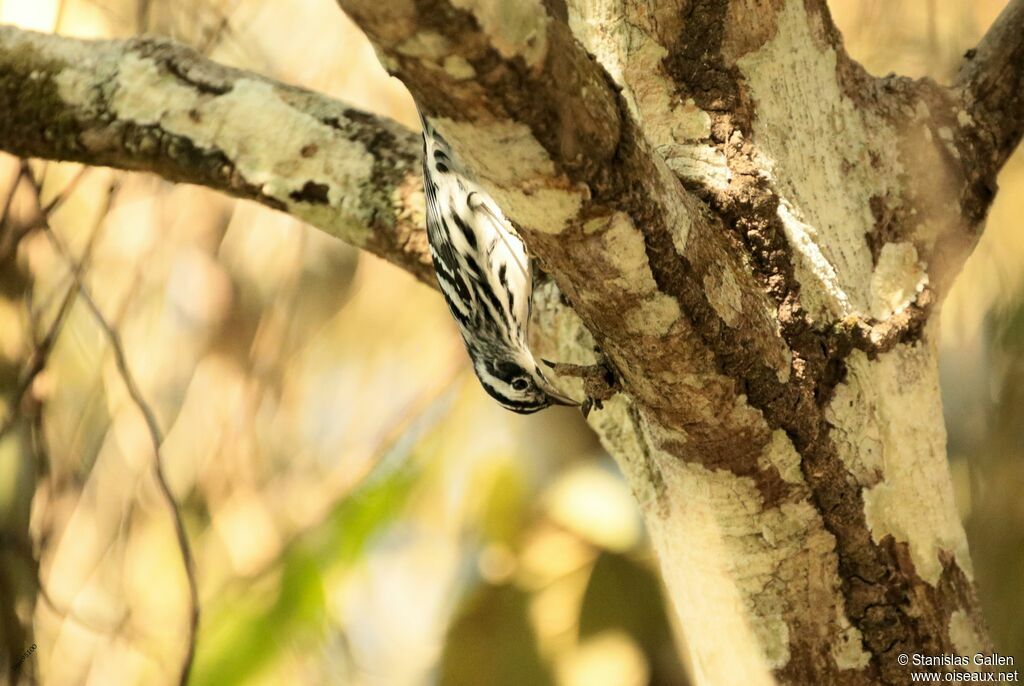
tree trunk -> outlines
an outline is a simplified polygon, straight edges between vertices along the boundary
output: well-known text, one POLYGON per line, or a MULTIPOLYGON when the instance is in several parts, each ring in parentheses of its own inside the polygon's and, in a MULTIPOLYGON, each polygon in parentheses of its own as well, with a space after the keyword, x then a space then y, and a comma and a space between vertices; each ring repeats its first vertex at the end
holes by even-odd
MULTIPOLYGON (((697 684, 907 683, 910 673, 898 656, 990 653, 947 465, 936 359, 939 308, 948 285, 979 236, 1001 166, 1020 140, 1024 122, 1024 0, 1013 0, 951 87, 899 77, 873 78, 847 56, 823 0, 621 0, 411 1, 341 0, 340 4, 373 41, 385 66, 402 80, 525 236, 526 244, 552 279, 536 290, 536 345, 542 356, 585 365, 602 360, 614 370, 615 387, 588 418, 625 473, 642 509, 687 641, 697 684)), ((0 147, 16 153, 145 169, 268 203, 360 244, 420 275, 428 274, 421 232, 414 139, 400 128, 316 96, 209 63, 176 46, 148 41, 94 44, 0 31, 0 147), (284 133, 263 147, 251 141, 252 116, 284 133), (29 85, 38 98, 14 97, 29 85)))

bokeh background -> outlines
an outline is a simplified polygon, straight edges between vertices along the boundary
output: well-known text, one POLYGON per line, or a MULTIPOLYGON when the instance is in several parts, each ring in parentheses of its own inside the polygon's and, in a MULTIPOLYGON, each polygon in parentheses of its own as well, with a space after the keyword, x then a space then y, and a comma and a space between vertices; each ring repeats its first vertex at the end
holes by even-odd
MULTIPOLYGON (((175 682, 188 634, 189 592, 167 504, 153 475, 154 443, 146 412, 162 433, 159 453, 192 545, 202 614, 191 684, 492 684, 590 686, 686 683, 678 644, 635 504, 616 470, 574 410, 556 409, 526 419, 501 410, 478 389, 441 298, 396 269, 271 210, 143 175, 32 161, 31 181, 18 160, 0 155, 0 262, 0 646, 16 657, 37 646, 15 675, 3 666, 0 677, 47 684, 154 684, 175 682), (76 273, 117 337, 113 340, 76 286, 76 273), (139 395, 134 398, 117 363, 121 351, 139 395), (47 207, 51 234, 34 222, 39 203, 47 207), (32 621, 31 637, 17 629, 18 618, 32 621)), ((1024 658, 1024 247, 1024 158, 1019 154, 1005 167, 987 231, 943 309, 943 388, 953 474, 987 616, 999 651, 1024 658)), ((219 61, 325 93, 415 126, 414 107, 403 87, 380 68, 368 43, 329 0, 0 0, 0 22, 81 37, 126 37, 145 31, 186 42, 219 61)), ((850 52, 876 74, 894 72, 946 81, 1003 5, 1003 0, 830 0, 850 52)))

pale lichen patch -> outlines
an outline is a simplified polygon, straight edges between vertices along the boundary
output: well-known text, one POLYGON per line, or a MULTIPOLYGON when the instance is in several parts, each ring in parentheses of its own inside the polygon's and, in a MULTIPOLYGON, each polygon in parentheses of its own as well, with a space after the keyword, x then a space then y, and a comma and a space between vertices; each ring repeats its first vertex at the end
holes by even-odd
POLYGON ((445 58, 451 49, 448 39, 435 31, 424 30, 416 33, 398 44, 395 49, 400 55, 438 62, 445 58))
POLYGON ((53 78, 57 87, 59 96, 63 101, 75 106, 88 107, 92 104, 96 79, 96 74, 91 71, 85 71, 72 67, 63 70, 53 78))
POLYGON ((472 65, 464 58, 460 55, 453 54, 445 58, 443 65, 444 71, 457 80, 466 80, 476 77, 476 72, 472 65))
POLYGON ((977 624, 973 621, 968 613, 961 609, 957 609, 951 614, 948 627, 949 637, 958 654, 966 656, 985 652, 986 642, 984 638, 977 630, 977 624))
POLYGON ((510 120, 501 120, 485 122, 458 121, 442 117, 434 117, 430 121, 446 139, 451 141, 460 160, 478 176, 498 185, 530 184, 555 175, 555 166, 549 155, 537 141, 527 125, 510 120))
POLYGON ((466 167, 473 170, 476 178, 492 196, 508 217, 525 228, 552 234, 560 233, 575 218, 584 199, 584 189, 570 187, 563 177, 556 175, 554 163, 526 125, 508 120, 483 123, 438 118, 431 121, 445 137, 455 146, 457 154, 466 167))
POLYGON ((705 275, 703 281, 704 291, 709 302, 725 323, 730 326, 737 326, 743 317, 742 294, 739 284, 736 278, 728 268, 724 266, 721 270, 705 275))
POLYGON ((777 429, 772 432, 770 443, 764 447, 758 459, 758 467, 763 470, 774 467, 785 482, 796 485, 805 483, 801 469, 801 459, 787 434, 782 429, 777 429))
POLYGON ((871 656, 864 648, 863 641, 863 634, 855 627, 851 625, 845 616, 841 616, 839 623, 842 631, 830 649, 830 653, 835 661, 837 667, 841 670, 860 670, 865 668, 870 664, 871 656))
POLYGON ((626 313, 625 322, 628 330, 633 333, 648 335, 661 336, 668 334, 672 326, 681 316, 681 310, 678 302, 674 297, 658 292, 641 301, 638 307, 632 308, 626 313))
POLYGON ((943 571, 942 554, 950 551, 965 574, 971 575, 967 544, 955 504, 947 461, 934 344, 928 336, 917 346, 900 345, 872 361, 859 351, 847 358, 848 380, 837 388, 827 413, 836 450, 849 471, 862 484, 872 484, 863 491, 866 522, 876 543, 890 535, 898 543, 907 543, 917 574, 928 583, 937 584, 943 571))
POLYGON ((626 213, 616 212, 606 226, 602 238, 606 258, 614 267, 614 272, 609 275, 620 290, 640 294, 652 293, 658 290, 648 259, 644 237, 626 213))
POLYGON ((597 363, 594 338, 576 311, 566 303, 556 283, 552 280, 547 280, 534 287, 532 302, 530 336, 530 347, 536 357, 579 365, 592 365, 597 363))
POLYGON ((333 226, 345 240, 360 246, 370 235, 359 191, 372 174, 374 158, 361 144, 308 114, 291 107, 277 95, 272 85, 256 79, 238 79, 225 94, 211 95, 183 84, 153 61, 129 53, 121 60, 109 105, 111 110, 120 120, 159 127, 161 131, 187 139, 198 148, 221 151, 246 181, 260 187, 263 194, 298 208, 295 213, 307 215, 319 211, 316 206, 329 205, 333 214, 347 216, 351 219, 340 226, 336 221, 320 225, 333 226), (298 197, 308 187, 317 187, 326 202, 313 204, 298 197), (308 155, 281 156, 282 149, 315 151, 308 155))
POLYGON ((755 625, 755 632, 761 641, 765 659, 770 668, 779 669, 786 666, 790 659, 790 636, 789 625, 782 618, 772 618, 755 625))
MULTIPOLYGON (((200 95, 195 90, 181 83, 171 75, 161 69, 156 62, 129 53, 124 56, 119 65, 111 106, 114 112, 128 120, 140 124, 157 125, 164 116, 178 112, 180 107, 185 106, 187 112, 199 103, 200 95)), ((211 135, 204 130, 198 134, 207 138, 211 135)))
POLYGON ((852 310, 867 312, 870 304, 869 286, 873 262, 864 237, 874 229, 874 219, 870 211, 871 196, 902 198, 903 171, 898 146, 878 143, 899 139, 891 124, 866 108, 861 108, 843 94, 837 79, 836 51, 817 40, 804 0, 787 0, 777 16, 777 31, 760 49, 746 54, 737 62, 759 114, 753 120, 753 139, 775 168, 772 179, 776 192, 799 211, 800 225, 814 227, 818 232, 786 231, 791 241, 821 285, 803 288, 801 296, 820 289, 828 294, 828 309, 815 313, 819 316, 852 310))
POLYGON ((681 316, 681 309, 678 301, 673 297, 660 291, 656 282, 650 265, 644 236, 636 227, 628 214, 617 212, 610 216, 588 221, 583 230, 588 233, 601 232, 602 252, 609 265, 608 279, 620 293, 642 296, 637 303, 626 310, 624 320, 629 331, 636 334, 662 336, 667 334, 673 325, 681 316))
POLYGON ((673 138, 680 143, 691 141, 705 140, 710 138, 712 122, 710 115, 696 105, 691 97, 682 106, 675 108, 675 121, 671 130, 673 138))
POLYGON ((541 232, 555 234, 561 233, 578 214, 583 201, 581 194, 548 188, 543 188, 527 191, 504 187, 490 187, 491 192, 495 200, 506 214, 518 224, 541 232))
POLYGON ((919 261, 917 251, 912 243, 884 243, 871 280, 871 315, 877 319, 884 320, 902 311, 913 302, 928 283, 928 275, 919 261))
POLYGON ((717 190, 727 190, 732 179, 732 174, 725 156, 718 148, 706 143, 668 143, 656 147, 656 151, 672 171, 682 178, 697 182, 717 190))

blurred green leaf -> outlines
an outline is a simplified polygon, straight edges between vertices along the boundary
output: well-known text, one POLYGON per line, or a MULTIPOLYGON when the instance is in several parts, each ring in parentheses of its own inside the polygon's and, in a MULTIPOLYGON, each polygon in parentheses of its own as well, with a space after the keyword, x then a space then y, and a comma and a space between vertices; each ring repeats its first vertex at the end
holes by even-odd
POLYGON ((555 683, 539 654, 536 636, 529 621, 527 593, 509 585, 496 586, 484 585, 476 590, 464 604, 448 633, 441 662, 440 686, 546 686, 555 683))
POLYGON ((390 473, 373 478, 353 495, 339 502, 320 528, 308 536, 310 546, 316 550, 317 558, 322 565, 348 565, 358 560, 374 535, 399 515, 407 502, 421 472, 409 461, 390 473))
POLYGON ((268 602, 267 594, 255 592, 250 588, 222 604, 201 627, 195 664, 189 683, 193 686, 243 684, 273 663, 285 647, 319 633, 325 602, 323 576, 327 568, 340 564, 347 565, 357 560, 372 537, 400 513, 416 480, 417 470, 405 468, 390 473, 365 485, 362 490, 340 502, 321 525, 298 539, 287 547, 282 560, 282 570, 274 601, 268 602))
POLYGON ((209 629, 202 631, 195 663, 189 683, 195 686, 210 684, 225 686, 244 683, 270 663, 284 645, 297 634, 296 629, 318 622, 323 608, 324 598, 321 574, 315 562, 305 553, 294 551, 285 561, 276 600, 268 606, 263 606, 260 598, 244 598, 209 629))

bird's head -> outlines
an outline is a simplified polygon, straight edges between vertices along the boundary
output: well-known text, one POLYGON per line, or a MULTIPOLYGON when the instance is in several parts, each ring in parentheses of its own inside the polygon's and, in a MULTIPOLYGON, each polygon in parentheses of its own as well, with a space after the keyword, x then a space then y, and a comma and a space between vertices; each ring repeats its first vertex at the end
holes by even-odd
POLYGON ((578 403, 560 393, 554 388, 531 356, 525 353, 519 354, 511 354, 503 358, 496 359, 482 356, 474 358, 474 369, 485 391, 507 409, 520 414, 529 414, 553 405, 577 405, 578 403))

